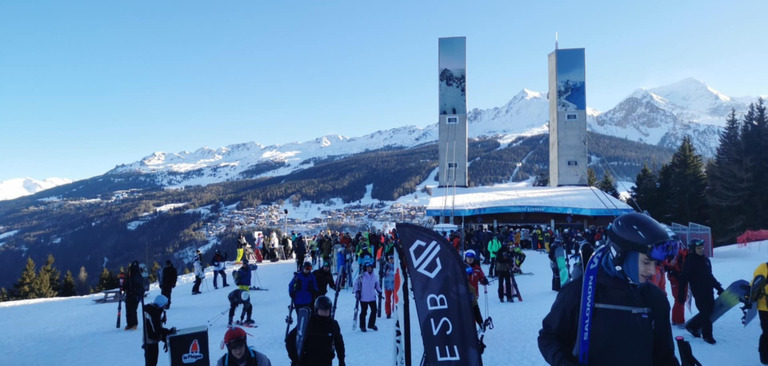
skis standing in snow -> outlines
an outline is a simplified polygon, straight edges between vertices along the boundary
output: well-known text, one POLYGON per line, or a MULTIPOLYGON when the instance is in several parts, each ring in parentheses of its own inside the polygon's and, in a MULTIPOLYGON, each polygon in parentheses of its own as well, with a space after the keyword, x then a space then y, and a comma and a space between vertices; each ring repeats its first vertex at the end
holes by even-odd
POLYGON ((589 262, 582 281, 573 281, 562 287, 548 315, 544 318, 538 340, 540 350, 546 361, 553 365, 678 365, 669 320, 670 308, 665 293, 650 283, 650 277, 654 274, 656 262, 660 262, 675 255, 678 250, 677 242, 669 238, 665 229, 650 217, 635 212, 617 217, 608 231, 607 248, 596 251, 589 262))
POLYGON ((315 310, 310 318, 307 326, 304 331, 303 344, 300 344, 298 326, 291 331, 286 340, 286 349, 293 366, 331 366, 334 355, 334 349, 337 357, 339 366, 345 366, 345 346, 338 322, 330 317, 332 304, 330 299, 325 296, 319 296, 314 303, 315 310))

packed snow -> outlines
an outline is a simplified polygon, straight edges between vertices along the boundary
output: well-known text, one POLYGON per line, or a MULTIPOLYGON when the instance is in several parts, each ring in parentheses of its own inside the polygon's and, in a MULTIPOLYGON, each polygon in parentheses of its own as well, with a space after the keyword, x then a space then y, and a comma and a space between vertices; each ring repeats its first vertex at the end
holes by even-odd
MULTIPOLYGON (((136 332, 115 328, 117 303, 94 303, 100 294, 79 297, 27 300, 0 303, 0 327, 3 331, 0 365, 85 365, 96 364, 143 365, 141 324, 136 332)), ((485 341, 488 347, 483 355, 484 365, 546 365, 538 349, 537 336, 543 320, 557 294, 550 290, 551 272, 546 254, 526 250, 527 257, 522 270, 535 274, 516 277, 524 302, 500 303, 496 294, 496 282, 492 283, 485 294, 481 289, 480 307, 484 317, 491 316, 496 327, 486 332, 485 341)), ((252 291, 253 315, 258 328, 247 328, 249 345, 266 354, 274 365, 288 365, 289 361, 283 342, 289 301, 287 286, 296 267, 293 261, 288 260, 261 264, 253 277, 253 285, 264 287, 269 291, 252 291)), ((179 329, 208 325, 210 361, 213 365, 226 351, 219 349, 226 329, 226 315, 216 318, 230 307, 226 296, 234 287, 213 289, 211 268, 207 268, 201 295, 191 295, 193 275, 181 275, 172 296, 172 305, 167 314, 167 327, 175 326, 179 329)), ((673 333, 690 340, 694 356, 704 365, 759 365, 757 346, 760 331, 759 320, 755 319, 746 329, 741 324, 741 310, 733 308, 714 324, 715 346, 693 338, 683 329, 673 327, 673 333)), ((378 318, 379 331, 352 331, 354 296, 349 288, 340 291, 336 318, 340 324, 346 345, 348 365, 393 365, 394 343, 394 319, 378 318)), ((712 263, 715 276, 725 286, 738 279, 751 279, 753 270, 768 257, 768 240, 743 247, 733 245, 716 249, 712 263)), ((413 365, 418 365, 423 351, 418 329, 416 312, 412 309, 412 343, 413 365)), ((146 299, 150 302, 160 291, 154 283, 146 299)), ((161 352, 159 365, 170 365, 169 354, 161 352)), ((121 326, 125 325, 124 305, 121 326)), ((230 274, 234 267, 230 264, 227 270, 230 274)), ((686 320, 693 315, 686 310, 686 320)))

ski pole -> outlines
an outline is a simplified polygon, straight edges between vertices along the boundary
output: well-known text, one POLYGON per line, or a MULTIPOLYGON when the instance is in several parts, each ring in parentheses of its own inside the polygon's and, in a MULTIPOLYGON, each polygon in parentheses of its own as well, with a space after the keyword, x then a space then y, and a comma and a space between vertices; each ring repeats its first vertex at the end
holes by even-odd
POLYGON ((222 316, 230 309, 227 309, 223 311, 215 316, 211 319, 207 321, 208 325, 210 326, 222 316))
POLYGON ((263 287, 258 274, 258 271, 255 272, 257 280, 259 284, 259 288, 262 289, 263 289, 263 287))

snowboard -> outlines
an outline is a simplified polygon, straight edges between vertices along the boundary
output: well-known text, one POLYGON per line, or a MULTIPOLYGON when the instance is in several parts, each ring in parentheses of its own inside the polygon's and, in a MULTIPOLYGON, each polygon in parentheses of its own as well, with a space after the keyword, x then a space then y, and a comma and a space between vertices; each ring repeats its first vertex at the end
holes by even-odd
POLYGON ((352 323, 353 331, 356 330, 357 330, 359 314, 359 309, 360 301, 358 300, 355 305, 353 317, 353 325, 352 323))
POLYGON ((560 278, 560 282, 561 286, 565 285, 569 280, 569 272, 568 265, 566 259, 565 252, 562 246, 557 246, 555 249, 555 256, 560 278))
POLYGON ((299 359, 299 363, 300 362, 306 337, 307 326, 311 315, 310 309, 306 307, 301 308, 297 309, 296 344, 296 348, 299 359))
MULTIPOLYGON (((737 280, 728 286, 722 294, 715 299, 713 311, 710 317, 710 321, 713 323, 729 310, 744 300, 746 295, 749 290, 749 283, 744 280, 737 280)), ((697 316, 695 316, 686 322, 686 328, 688 329, 690 322, 697 316)), ((700 332, 702 329, 695 329, 700 332)))
POLYGON ((753 279, 752 284, 749 291, 748 296, 745 300, 745 305, 741 308, 744 313, 742 319, 742 323, 745 327, 756 317, 757 313, 757 302, 760 297, 764 295, 764 288, 766 279, 763 275, 758 275, 753 279))

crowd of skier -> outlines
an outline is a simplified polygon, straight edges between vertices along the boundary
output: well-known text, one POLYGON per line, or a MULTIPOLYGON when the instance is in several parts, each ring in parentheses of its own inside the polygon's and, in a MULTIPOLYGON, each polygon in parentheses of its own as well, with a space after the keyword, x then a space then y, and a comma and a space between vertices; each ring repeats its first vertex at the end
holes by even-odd
MULTIPOLYGON (((472 294, 473 317, 481 335, 493 323, 488 313, 484 319, 479 303, 480 285, 484 291, 495 281, 499 301, 512 303, 523 298, 514 277, 533 273, 522 270, 526 255, 523 249, 547 253, 552 271, 552 290, 559 292, 549 314, 543 319, 538 341, 543 358, 552 365, 679 365, 672 338, 671 326, 685 327, 693 336, 715 345, 711 318, 716 296, 726 291, 712 274, 711 262, 703 254, 704 240, 693 239, 684 245, 656 221, 645 215, 633 213, 620 216, 607 228, 552 230, 548 227, 501 227, 494 231, 481 227, 442 234, 464 260, 467 284, 472 294), (688 301, 689 288, 699 313, 686 323, 683 305, 688 301), (671 308, 666 297, 667 280, 675 300, 671 308), (480 264, 488 265, 487 277, 480 264), (589 343, 589 337, 602 341, 589 343)), ((261 289, 252 285, 252 274, 263 260, 296 260, 297 270, 287 284, 291 303, 286 332, 286 351, 293 365, 330 365, 336 357, 340 366, 345 364, 344 338, 334 315, 340 289, 351 288, 356 300, 354 331, 377 331, 376 318, 392 316, 394 301, 395 252, 399 239, 397 230, 388 231, 359 232, 355 235, 325 230, 308 238, 293 232, 279 240, 273 231, 268 238, 257 232, 252 247, 242 234, 238 239, 232 279, 237 287, 228 293, 229 308, 228 327, 224 341, 228 351, 219 361, 218 365, 271 365, 268 357, 247 346, 246 333, 239 327, 254 327, 250 291, 261 289), (235 317, 236 309, 241 306, 239 321, 235 317), (293 315, 299 320, 292 330, 293 315)), ((171 293, 176 283, 177 271, 169 260, 159 274, 160 295, 144 308, 146 365, 156 365, 159 342, 175 332, 175 328, 164 328, 165 310, 170 308, 171 293)), ((126 330, 137 330, 137 307, 147 288, 144 271, 135 260, 121 279, 126 305, 126 330)), ((763 330, 759 350, 761 362, 768 365, 768 306, 764 296, 754 298, 763 330)), ((214 274, 213 287, 229 287, 226 270, 227 254, 216 250, 210 261, 214 274)), ((198 250, 194 257, 195 282, 191 294, 199 294, 201 281, 205 278, 203 254, 198 250)), ((682 365, 695 365, 693 355, 681 353, 682 365)), ((768 275, 768 263, 755 270, 755 275, 768 275)))

